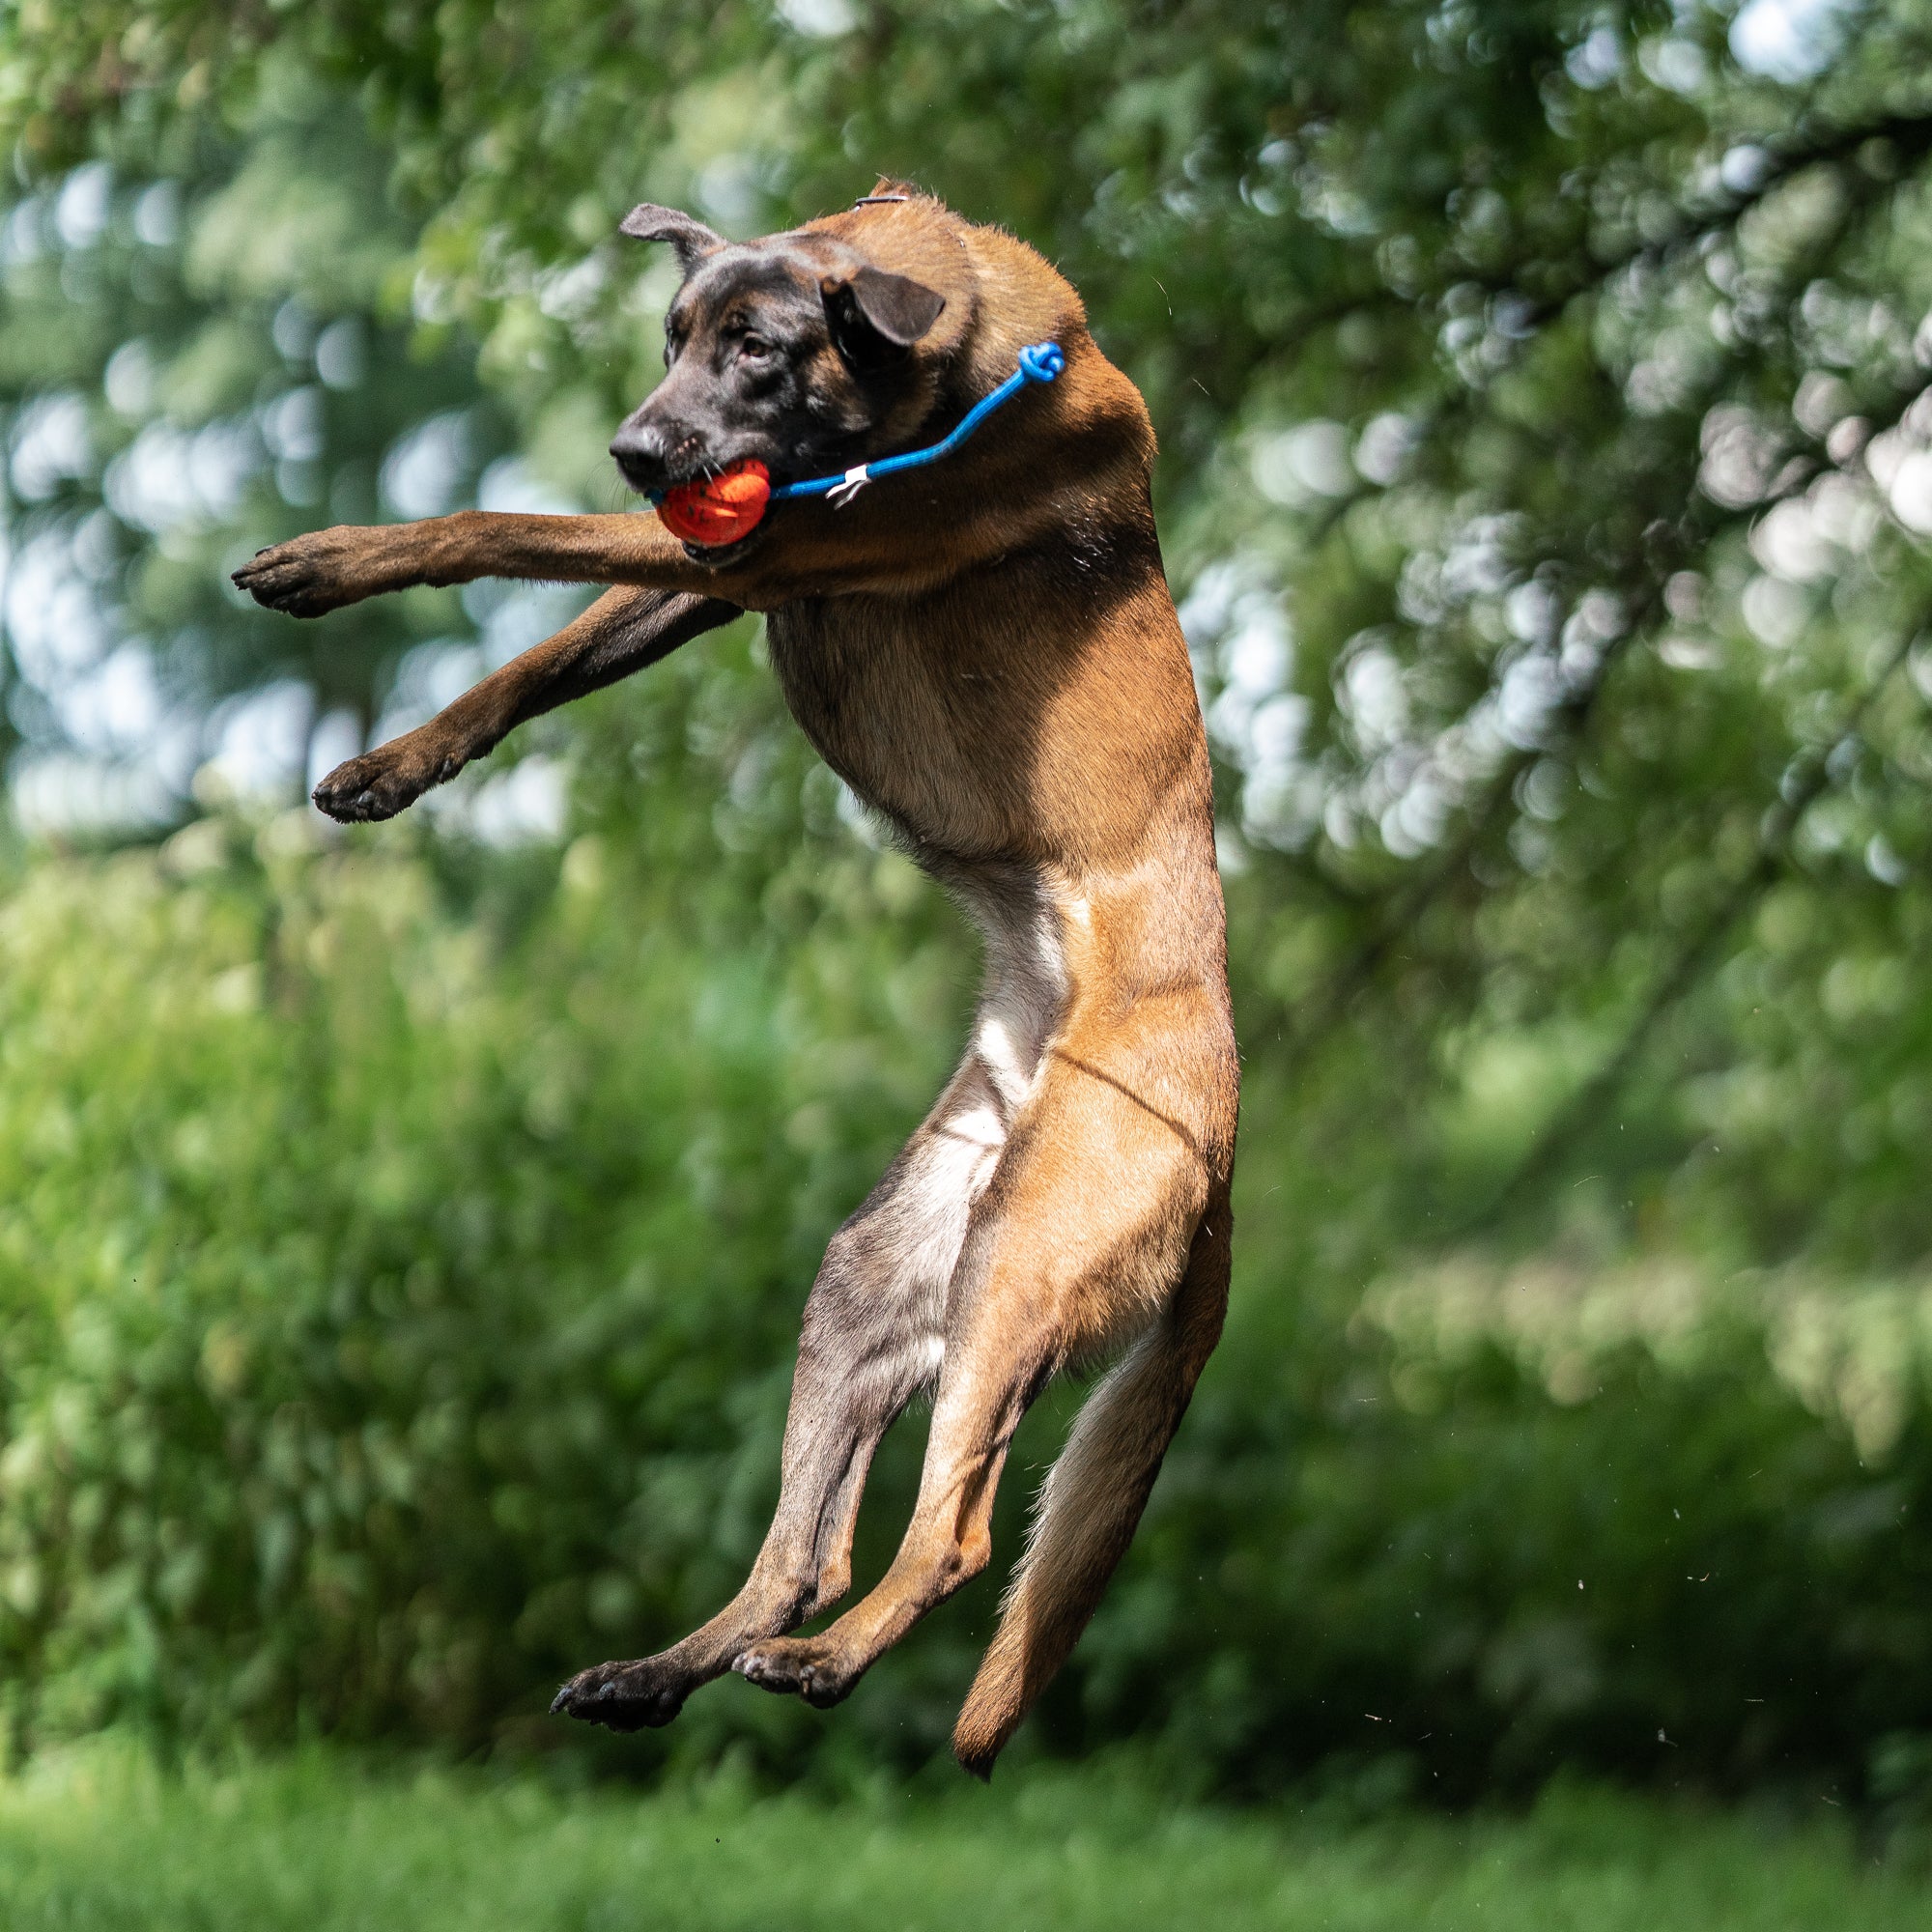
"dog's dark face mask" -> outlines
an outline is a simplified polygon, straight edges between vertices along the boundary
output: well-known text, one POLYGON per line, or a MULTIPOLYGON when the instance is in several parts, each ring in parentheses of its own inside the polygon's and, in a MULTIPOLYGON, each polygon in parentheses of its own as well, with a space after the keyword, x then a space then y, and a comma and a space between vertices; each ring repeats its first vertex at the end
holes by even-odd
POLYGON ((915 349, 944 310, 944 298, 919 282, 870 267, 822 237, 795 236, 733 246, 686 214, 646 204, 626 216, 621 231, 639 240, 668 242, 677 253, 687 278, 667 314, 667 376, 644 403, 625 420, 610 448, 626 481, 639 493, 664 490, 752 459, 764 463, 775 484, 838 471, 882 453, 869 445, 905 385, 915 349))

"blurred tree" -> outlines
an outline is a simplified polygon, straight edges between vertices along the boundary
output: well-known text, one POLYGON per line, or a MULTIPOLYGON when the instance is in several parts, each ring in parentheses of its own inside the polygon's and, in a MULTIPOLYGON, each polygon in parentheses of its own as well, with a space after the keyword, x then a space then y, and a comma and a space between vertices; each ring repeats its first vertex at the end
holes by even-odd
MULTIPOLYGON (((1087 292, 1101 337, 1150 392, 1167 441, 1162 499, 1227 779, 1230 845, 1252 930, 1243 989, 1251 1039, 1286 1030, 1298 1080, 1361 1020, 1406 1070, 1433 1063, 1463 1158, 1405 1198, 1438 1218, 1533 1201, 1571 1155, 1599 1177, 1565 1211, 1627 1222, 1665 1172, 1686 1213, 1717 1180, 1694 1148, 1752 1145, 1738 1100, 1766 1053, 1812 1139, 1792 1172, 1802 1199, 1751 1206, 1747 1244, 1788 1245, 1827 1217, 1851 1249, 1908 1251, 1932 1232, 1893 1188, 1932 1094, 1861 1060, 1872 1088, 1830 1105, 1721 969, 1740 954, 1804 988, 1897 980, 1932 840, 1921 785, 1932 757, 1914 679, 1932 492, 1917 319, 1928 308, 1926 13, 1915 4, 1289 6, 730 6, 517 4, 272 10, 99 0, 5 14, 5 128, 25 182, 9 298, 24 320, 65 272, 72 327, 13 326, 15 717, 41 736, 105 711, 46 642, 55 563, 137 586, 120 629, 162 636, 157 661, 206 696, 292 671, 361 725, 380 706, 408 640, 457 624, 445 599, 372 608, 308 633, 215 608, 223 554, 305 520, 368 512, 378 450, 442 480, 387 511, 462 498, 492 441, 453 333, 529 444, 586 494, 604 426, 656 373, 643 318, 668 286, 611 239, 628 202, 647 192, 752 231, 841 200, 873 166, 903 171, 1038 242, 1087 292), (99 456, 135 433, 84 387, 111 365, 124 401, 137 390, 122 281, 156 252, 99 164, 188 181, 175 404, 219 487, 197 549, 151 535, 128 488, 117 523, 86 521, 99 456), (338 312, 364 338, 358 385, 310 383, 309 334, 338 312), (1641 1089, 1687 1006, 1694 1083, 1641 1089), (1752 947, 1749 919, 1776 904, 1782 952, 1752 947), (1861 1111, 1855 1146, 1824 1143, 1861 1111)), ((1355 1122, 1402 1141, 1412 1071, 1355 1122)))
POLYGON ((325 635, 266 621, 232 593, 225 573, 252 548, 323 520, 431 513, 466 498, 507 445, 503 413, 478 386, 469 346, 395 322, 384 290, 406 269, 412 232, 390 213, 384 161, 338 101, 303 89, 284 66, 235 130, 184 122, 158 149, 103 155, 14 200, 0 243, 0 376, 10 438, 6 499, 8 702, 4 719, 30 799, 107 831, 178 818, 189 777, 221 740, 239 694, 258 694, 243 724, 301 778, 308 739, 363 741, 412 647, 475 636, 456 598, 426 595, 378 607, 325 635))

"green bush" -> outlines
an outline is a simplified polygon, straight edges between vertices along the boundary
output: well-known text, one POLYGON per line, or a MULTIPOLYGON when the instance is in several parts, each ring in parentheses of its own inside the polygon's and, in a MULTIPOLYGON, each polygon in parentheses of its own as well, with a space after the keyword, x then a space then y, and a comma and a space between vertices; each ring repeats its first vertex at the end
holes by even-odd
MULTIPOLYGON (((162 1732, 586 1744, 539 1714, 568 1669, 664 1642, 710 1612, 750 1563, 771 1504, 796 1317, 819 1249, 939 1085, 970 984, 961 932, 903 862, 851 836, 736 639, 641 701, 606 699, 583 727, 578 834, 564 850, 492 857, 397 831, 324 843, 304 817, 205 819, 156 851, 19 865, 0 903, 0 1650, 17 1744, 132 1719, 162 1732)), ((1924 1302, 1906 1289, 1847 1297, 1776 1276, 1722 1291, 1683 1261, 1524 1273, 1472 1261, 1426 1271, 1374 1266, 1323 1220, 1322 1188, 1264 1079, 1251 1100, 1235 1313, 1125 1571, 1025 1748, 1071 1750, 1136 1736, 1202 1782, 1257 1789, 1321 1763, 1360 1797, 1535 1781, 1559 1763, 1719 1783, 1820 1776, 1855 1792, 1875 1764, 1889 1794, 1932 1729, 1932 1446, 1918 1364, 1924 1302)), ((774 1771, 920 1759, 939 1747, 991 1613, 989 1579, 909 1641, 833 1720, 729 1684, 696 1700, 671 1733, 609 1748, 633 1767, 739 1747, 774 1771)), ((875 1572, 901 1525, 919 1446, 915 1421, 881 1464, 860 1555, 875 1572)), ((1079 1392, 1066 1390, 1028 1428, 1002 1506, 1006 1562, 1028 1488, 1079 1392)))
MULTIPOLYGON (((650 839, 618 861, 590 834, 529 868, 497 866, 480 899, 440 856, 314 846, 302 817, 196 824, 157 853, 38 864, 11 880, 0 916, 1 1644, 14 1718, 33 1736, 135 1714, 174 1726, 397 1732, 473 1743, 573 1666, 706 1614, 753 1553, 769 1508, 799 1305, 822 1238, 917 1115, 951 1033, 956 975, 905 862, 855 846, 808 885, 782 873, 757 882, 753 942, 729 926, 745 896, 727 796, 705 829, 709 865, 652 876, 650 839)), ((704 742, 703 721, 671 704, 668 739, 704 742)), ((654 780, 661 798, 677 791, 681 749, 654 780)))

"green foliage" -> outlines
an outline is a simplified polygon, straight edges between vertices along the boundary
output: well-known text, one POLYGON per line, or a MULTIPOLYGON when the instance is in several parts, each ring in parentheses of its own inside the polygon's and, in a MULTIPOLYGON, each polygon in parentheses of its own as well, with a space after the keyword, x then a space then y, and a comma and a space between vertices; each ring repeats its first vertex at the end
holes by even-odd
MULTIPOLYGON (((518 866, 377 833, 318 847, 303 816, 197 822, 156 852, 33 864, 16 874, 0 916, 0 1303, 1 1640, 15 1735, 25 1744, 127 1718, 187 1736, 302 1731, 547 1744, 546 1693, 573 1664, 662 1641, 708 1614, 750 1562, 770 1506, 797 1307, 819 1248, 942 1077, 966 984, 955 925, 904 863, 851 838, 744 648, 727 637, 639 697, 614 693, 589 711, 577 837, 518 866)), ((1201 1779, 1254 1791, 1325 1760, 1444 1796, 1535 1781, 1563 1761, 1719 1782, 1825 1778, 1857 1793, 1871 1753, 1932 1728, 1922 1298, 1902 1289, 1866 1306, 1802 1283, 1722 1293, 1655 1256, 1621 1276, 1389 1272, 1344 1323, 1353 1257, 1321 1248, 1370 1224, 1383 1176, 1350 1201, 1314 1159, 1245 1168, 1236 1312, 1127 1569, 1026 1744, 1035 1752, 1140 1738, 1201 1779)), ((727 1683, 622 1762, 712 1758, 731 1741, 771 1773, 938 1750, 992 1605, 988 1581, 886 1663, 835 1724, 727 1683)), ((874 1487, 860 1569, 883 1563, 906 1504, 916 1439, 904 1439, 874 1487)), ((1015 1467, 1038 1466, 1077 1392, 1064 1392, 1028 1433, 1015 1467)), ((1251 1144, 1293 1144, 1265 1088, 1248 1118, 1251 1144)), ((1000 1557, 1012 1556, 1024 1476, 1006 1499, 1000 1557)))
MULTIPOLYGON (((406 724, 489 657, 528 639, 479 597, 402 599, 302 629, 220 604, 217 564, 305 521, 384 509, 372 476, 442 448, 441 495, 463 501, 506 436, 566 500, 610 492, 603 435, 657 373, 651 324, 668 274, 613 234, 637 196, 687 202, 742 232, 838 204, 881 166, 1029 235, 1075 277, 1105 343, 1150 393, 1163 436, 1162 510, 1208 697, 1245 928, 1250 1039, 1284 1038, 1261 1077, 1387 1057, 1405 1075, 1350 1114, 1366 1140, 1406 1142, 1417 1081, 1466 1117, 1463 1087, 1516 1065, 1516 1128, 1441 1171, 1419 1150, 1392 1241, 1501 1226, 1508 1240, 1549 1239, 1574 1216, 1557 1176, 1595 1177, 1581 1206, 1768 1263, 1822 1242, 1843 1265, 1893 1267, 1924 1252, 1923 1192, 1905 1185, 1932 1104, 1906 994, 1932 837, 1922 622, 1932 478, 1922 378, 1932 118, 1918 1, 1822 11, 1777 79, 1732 51, 1749 22, 1707 6, 1120 6, 670 5, 224 8, 99 0, 5 15, 0 120, 31 189, 8 234, 43 251, 5 265, 16 469, 13 543, 97 615, 95 642, 14 653, 10 711, 40 751, 93 730, 147 652, 188 714, 255 678, 292 675, 314 694, 310 717, 406 724), (57 439, 22 470, 17 448, 49 394, 81 396, 127 326, 123 234, 156 178, 183 183, 179 298, 140 338, 185 342, 140 435, 218 432, 252 481, 220 514, 156 533, 92 506, 132 424, 102 424, 61 475, 57 439), (302 319, 355 322, 368 350, 341 391, 307 383, 302 319), (324 391, 327 456, 270 462, 288 395, 324 391), (62 346, 44 321, 54 264, 88 324, 62 346)), ((174 254, 142 243, 149 280, 171 290, 174 254)), ((183 768, 147 815, 181 813, 183 768)))
POLYGON ((360 521, 457 501, 507 446, 503 412, 478 393, 469 351, 399 324, 384 300, 411 236, 386 211, 383 166, 353 121, 287 77, 266 92, 239 141, 208 127, 128 165, 101 157, 14 202, 0 243, 0 395, 10 398, 8 702, 0 742, 46 760, 77 752, 106 773, 109 789, 73 799, 64 815, 110 832, 181 818, 187 777, 220 739, 223 717, 209 712, 232 693, 274 686, 314 723, 333 713, 366 734, 412 646, 466 641, 474 633, 453 598, 431 593, 372 608, 325 636, 275 623, 236 598, 225 573, 255 548, 327 519, 360 521))
MULTIPOLYGON (((721 798, 714 831, 668 814, 681 852, 585 833, 524 890, 494 867, 481 901, 433 875, 448 854, 314 853, 303 818, 196 823, 158 852, 28 869, 9 892, 4 928, 4 1229, 5 1643, 16 1713, 35 1731, 137 1713, 200 1729, 238 1716, 274 1731, 300 1720, 370 1735, 398 1725, 469 1741, 618 1633, 695 1620, 755 1549, 769 1506, 800 1293, 830 1223, 877 1170, 936 1079, 959 987, 923 890, 903 861, 861 851, 816 864, 807 824, 763 827, 721 798), (760 863, 776 829, 806 850, 774 871, 760 863)), ((614 749, 652 804, 678 797, 719 672, 614 749)), ((742 736, 716 752, 756 761, 761 747, 742 736)))
MULTIPOLYGON (((0 13, 0 117, 18 183, 0 246, 0 408, 6 415, 6 699, 22 816, 55 832, 169 828, 219 795, 188 781, 249 690, 293 692, 312 744, 407 724, 555 614, 529 595, 423 593, 298 628, 229 601, 220 570, 295 527, 491 497, 611 503, 604 436, 652 380, 668 270, 613 240, 624 208, 648 195, 750 234, 904 173, 1034 240, 1070 272, 1161 427, 1160 508, 1218 754, 1245 1085, 1236 1310, 1132 1559, 1026 1749, 1152 1735, 1172 1766, 1249 1790, 1321 1760, 1422 1792, 1531 1781, 1561 1761, 1724 1783, 1819 1777, 1918 1818, 1932 1712, 1924 1527, 1932 908, 1927 550, 1932 527, 1932 99, 1918 0, 1814 12, 1820 41, 1779 79, 1738 59, 1749 17, 1700 5, 973 5, 196 4, 26 0, 0 13)), ((738 638, 531 734, 571 786, 566 844, 487 849, 473 782, 440 821, 328 842, 302 817, 216 813, 146 855, 15 858, 0 918, 0 1652, 22 1738, 133 1715, 174 1729, 519 1738, 565 1668, 681 1631, 731 1587, 769 1505, 791 1332, 814 1257, 942 1077, 971 974, 957 927, 905 867, 853 832, 738 638)), ((942 1734, 989 1606, 984 1585, 887 1662, 835 1726, 726 1686, 624 1762, 745 1746, 767 1768, 919 1758, 942 1734)), ((882 1466, 865 1557, 888 1548, 917 1442, 882 1466)), ((1046 1458, 1063 1395, 1015 1465, 1046 1458)))

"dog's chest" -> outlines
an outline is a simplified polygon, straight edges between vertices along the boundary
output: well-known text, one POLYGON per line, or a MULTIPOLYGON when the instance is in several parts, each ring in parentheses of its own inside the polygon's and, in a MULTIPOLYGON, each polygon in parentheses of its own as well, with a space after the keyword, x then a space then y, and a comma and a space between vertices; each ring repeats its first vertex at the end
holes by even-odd
POLYGON ((772 664, 792 713, 818 752, 860 797, 924 841, 956 854, 1010 849, 1029 816, 1026 696, 1016 689, 996 639, 898 600, 846 597, 796 602, 769 614, 768 633, 772 664))

